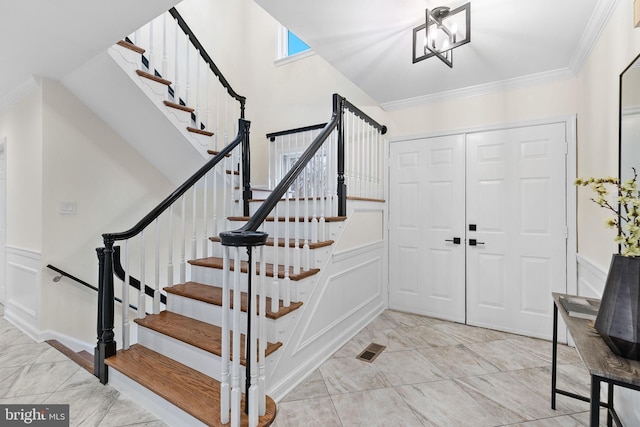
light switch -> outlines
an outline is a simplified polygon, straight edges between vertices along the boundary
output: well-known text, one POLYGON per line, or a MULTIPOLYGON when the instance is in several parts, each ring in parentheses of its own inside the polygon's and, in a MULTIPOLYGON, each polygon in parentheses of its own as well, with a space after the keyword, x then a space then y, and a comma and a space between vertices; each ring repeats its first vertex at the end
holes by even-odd
POLYGON ((64 202, 59 202, 59 213, 62 214, 67 215, 72 214, 76 214, 77 212, 76 202, 62 201, 64 202))

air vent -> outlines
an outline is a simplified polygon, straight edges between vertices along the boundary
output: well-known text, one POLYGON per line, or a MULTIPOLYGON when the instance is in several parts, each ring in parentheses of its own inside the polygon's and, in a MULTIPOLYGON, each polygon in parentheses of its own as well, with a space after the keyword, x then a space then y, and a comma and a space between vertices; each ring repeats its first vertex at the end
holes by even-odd
POLYGON ((375 359, 386 347, 382 345, 374 343, 370 343, 356 358, 370 363, 374 361, 375 359))

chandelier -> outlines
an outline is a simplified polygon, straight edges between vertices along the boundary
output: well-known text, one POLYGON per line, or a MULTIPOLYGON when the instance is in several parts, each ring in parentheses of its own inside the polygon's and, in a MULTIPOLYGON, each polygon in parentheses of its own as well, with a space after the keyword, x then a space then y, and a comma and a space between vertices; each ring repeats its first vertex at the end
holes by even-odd
POLYGON ((457 8, 452 10, 448 7, 439 7, 432 9, 426 9, 425 16, 425 23, 413 29, 413 64, 433 56, 436 56, 451 68, 453 67, 453 49, 470 42, 470 3, 467 3, 457 8))

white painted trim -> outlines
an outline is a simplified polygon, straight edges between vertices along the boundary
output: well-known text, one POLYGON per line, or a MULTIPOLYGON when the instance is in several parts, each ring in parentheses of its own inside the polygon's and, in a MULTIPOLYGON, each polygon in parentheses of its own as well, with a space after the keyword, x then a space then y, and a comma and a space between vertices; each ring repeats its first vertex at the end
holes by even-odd
POLYGON ((6 137, 0 137, 0 153, 2 160, 0 163, 0 168, 5 169, 4 188, 0 188, 1 194, 4 194, 4 212, 0 214, 0 218, 4 218, 4 224, 0 223, 0 228, 4 228, 5 231, 4 240, 0 242, 3 249, 0 253, 3 255, 0 258, 0 265, 2 265, 2 270, 3 274, 0 278, 0 304, 6 304, 6 222, 7 202, 6 204, 7 196, 7 175, 6 171, 7 159, 7 141, 6 137))
POLYGON ((595 263, 589 259, 579 254, 576 255, 577 281, 577 288, 574 294, 578 294, 583 296, 596 297, 600 297, 604 288, 607 276, 607 271, 601 266, 595 263))
POLYGON ((338 253, 333 253, 332 258, 333 262, 341 262, 347 259, 372 251, 380 249, 383 247, 384 241, 376 241, 378 242, 369 243, 358 247, 352 248, 342 251, 338 253))
POLYGON ((30 77, 28 80, 19 85, 0 100, 0 113, 9 108, 12 104, 16 102, 39 87, 39 82, 34 77, 30 77))
POLYGON ((619 0, 599 0, 594 8, 590 19, 581 37, 577 48, 574 53, 569 65, 569 69, 576 75, 578 75, 605 27, 613 13, 618 6, 619 0))
POLYGON ((640 105, 633 105, 635 106, 623 107, 621 111, 621 115, 624 117, 633 115, 640 114, 640 105))
POLYGON ((5 318, 33 339, 39 342, 40 336, 41 284, 42 257, 39 252, 10 245, 6 245, 6 272, 7 276, 6 291, 5 318), (11 283, 11 273, 27 274, 28 280, 20 279, 20 283, 11 283), (33 299, 26 302, 25 295, 30 295, 33 299))
POLYGON ((483 84, 411 98, 383 103, 379 106, 387 111, 393 111, 460 98, 465 98, 491 94, 544 84, 549 82, 572 79, 577 77, 569 68, 548 71, 510 79, 483 84))

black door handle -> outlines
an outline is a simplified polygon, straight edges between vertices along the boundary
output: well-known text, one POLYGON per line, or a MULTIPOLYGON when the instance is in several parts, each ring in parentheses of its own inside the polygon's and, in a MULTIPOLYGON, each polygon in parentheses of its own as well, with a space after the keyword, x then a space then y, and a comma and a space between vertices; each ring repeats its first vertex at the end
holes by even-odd
POLYGON ((460 244, 461 242, 461 238, 457 237, 452 238, 454 239, 445 239, 446 242, 453 242, 455 244, 460 244))
POLYGON ((469 239, 469 245, 472 246, 482 245, 486 244, 484 242, 480 242, 475 239, 469 239))

